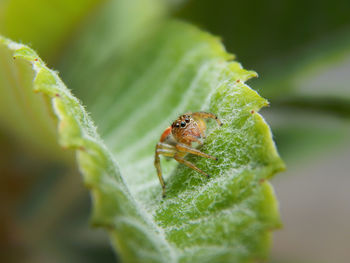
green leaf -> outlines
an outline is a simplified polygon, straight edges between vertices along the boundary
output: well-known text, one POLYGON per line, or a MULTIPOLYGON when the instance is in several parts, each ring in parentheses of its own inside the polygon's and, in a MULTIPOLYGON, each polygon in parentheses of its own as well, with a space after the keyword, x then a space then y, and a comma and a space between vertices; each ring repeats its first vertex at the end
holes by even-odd
MULTIPOLYGON (((9 130, 18 132, 18 138, 23 136, 22 128, 28 126, 32 145, 44 145, 43 150, 56 152, 53 145, 46 145, 46 137, 39 139, 42 133, 50 134, 47 138, 57 137, 61 146, 76 150, 78 163, 86 185, 91 191, 93 204, 92 223, 106 228, 110 233, 112 242, 125 262, 246 262, 267 257, 272 230, 280 226, 278 207, 272 187, 266 180, 285 167, 275 148, 269 128, 257 111, 268 103, 244 83, 256 73, 245 70, 227 54, 218 40, 208 34, 181 22, 166 20, 147 34, 129 44, 133 51, 118 57, 118 65, 114 64, 116 57, 112 56, 115 47, 111 45, 105 50, 103 58, 96 56, 97 63, 78 70, 76 65, 70 65, 75 69, 67 79, 86 104, 98 128, 99 134, 91 118, 82 105, 68 90, 55 72, 47 68, 42 60, 29 48, 1 38, 0 45, 1 72, 9 71, 13 74, 1 74, 1 99, 19 87, 29 95, 15 97, 10 105, 4 101, 0 117, 1 124, 9 130), (210 180, 172 161, 162 163, 169 194, 166 199, 161 199, 161 191, 153 164, 154 147, 163 129, 181 112, 204 110, 217 114, 225 124, 221 127, 211 124, 202 151, 218 157, 218 162, 189 156, 189 160, 212 175, 210 180), (33 125, 38 113, 42 126, 33 125), (35 114, 31 114, 26 108, 39 107, 35 114), (58 133, 49 128, 58 121, 58 133), (14 116, 10 115, 7 106, 19 113, 14 116), (22 99, 27 107, 18 107, 22 99), (19 85, 16 81, 21 79, 23 83, 19 85), (40 94, 30 94, 31 90, 40 94), (33 101, 36 97, 42 102, 33 101), (86 76, 80 83, 81 76, 86 76)), ((83 50, 93 60, 94 53, 88 49, 83 50)), ((68 62, 64 70, 71 72, 68 62)))

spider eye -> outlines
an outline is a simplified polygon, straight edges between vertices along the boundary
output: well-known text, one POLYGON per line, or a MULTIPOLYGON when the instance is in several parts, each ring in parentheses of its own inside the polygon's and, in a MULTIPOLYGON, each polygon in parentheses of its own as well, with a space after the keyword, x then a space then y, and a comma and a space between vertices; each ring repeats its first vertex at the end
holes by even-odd
POLYGON ((186 123, 189 123, 191 121, 189 120, 191 119, 187 118, 185 119, 186 123))
POLYGON ((181 127, 185 127, 186 126, 186 122, 182 121, 181 123, 181 127))
POLYGON ((176 122, 175 127, 179 128, 177 127, 180 127, 180 125, 181 124, 177 123, 176 122))

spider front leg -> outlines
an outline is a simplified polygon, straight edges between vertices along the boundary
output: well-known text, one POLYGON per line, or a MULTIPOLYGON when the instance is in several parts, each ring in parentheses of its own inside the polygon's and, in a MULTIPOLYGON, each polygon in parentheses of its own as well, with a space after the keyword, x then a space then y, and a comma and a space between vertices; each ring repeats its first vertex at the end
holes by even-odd
POLYGON ((209 159, 218 160, 216 157, 209 155, 191 147, 187 145, 178 143, 175 147, 179 152, 174 155, 174 159, 181 163, 198 172, 204 175, 209 178, 210 176, 206 173, 197 167, 192 163, 184 159, 184 155, 187 153, 190 153, 199 156, 204 157, 209 159))
POLYGON ((195 118, 206 119, 210 118, 216 120, 216 121, 220 127, 221 125, 222 127, 222 123, 215 114, 204 112, 196 112, 191 115, 195 118))
POLYGON ((156 152, 155 156, 155 160, 154 164, 156 168, 158 177, 162 188, 162 196, 165 197, 165 187, 166 189, 165 185, 164 180, 162 176, 162 173, 160 163, 159 153, 156 152))
POLYGON ((169 157, 174 157, 175 153, 176 155, 176 150, 173 146, 163 143, 158 143, 156 146, 155 156, 155 160, 154 164, 156 168, 158 177, 161 185, 162 187, 162 196, 164 197, 167 195, 165 194, 166 188, 162 174, 160 162, 160 155, 163 155, 169 157))
POLYGON ((207 177, 209 177, 209 175, 200 169, 190 162, 184 159, 184 157, 187 153, 191 153, 200 156, 212 159, 217 160, 217 158, 206 154, 199 151, 188 146, 183 144, 179 144, 179 143, 175 146, 159 142, 156 147, 155 160, 155 165, 161 186, 162 186, 162 196, 165 197, 166 195, 166 188, 162 174, 160 163, 160 155, 163 155, 168 157, 172 157, 177 161, 182 164, 183 164, 196 171, 206 176, 207 177))
POLYGON ((203 157, 210 159, 217 160, 219 159, 215 157, 202 152, 198 150, 184 144, 179 143, 175 146, 178 151, 185 153, 189 153, 203 157))
POLYGON ((210 176, 206 173, 197 167, 192 163, 188 161, 183 158, 182 154, 178 154, 180 153, 174 155, 174 159, 180 163, 181 163, 194 170, 204 175, 209 178, 210 176))

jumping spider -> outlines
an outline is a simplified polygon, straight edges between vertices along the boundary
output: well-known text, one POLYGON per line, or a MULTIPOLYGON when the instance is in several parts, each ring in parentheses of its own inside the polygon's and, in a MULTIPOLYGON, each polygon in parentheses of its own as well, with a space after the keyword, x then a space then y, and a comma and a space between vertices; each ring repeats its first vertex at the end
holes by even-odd
POLYGON ((166 128, 161 136, 160 141, 157 143, 155 153, 155 165, 159 179, 163 191, 162 193, 165 198, 165 184, 162 175, 160 163, 160 155, 163 155, 167 157, 173 158, 177 161, 202 174, 208 177, 210 176, 190 162, 184 159, 185 155, 189 153, 211 159, 217 160, 217 158, 202 152, 192 147, 192 143, 195 142, 203 144, 202 140, 205 136, 206 124, 204 120, 208 118, 214 119, 221 127, 222 123, 215 114, 204 112, 196 112, 194 113, 187 113, 182 115, 175 120, 170 127, 166 128))

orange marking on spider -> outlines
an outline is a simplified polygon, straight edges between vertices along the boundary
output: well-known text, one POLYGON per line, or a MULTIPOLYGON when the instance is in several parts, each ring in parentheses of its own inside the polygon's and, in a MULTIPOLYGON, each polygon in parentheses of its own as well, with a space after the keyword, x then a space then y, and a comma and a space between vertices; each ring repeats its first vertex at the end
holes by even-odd
POLYGON ((169 127, 166 129, 165 130, 161 136, 160 141, 161 142, 165 141, 167 137, 171 134, 171 127, 169 127))
POLYGON ((155 153, 155 162, 154 162, 162 189, 163 198, 164 197, 166 188, 162 174, 160 163, 160 155, 173 158, 177 161, 202 174, 208 177, 210 176, 190 162, 184 159, 185 155, 188 153, 207 158, 217 160, 217 158, 202 152, 192 147, 192 143, 195 142, 202 144, 205 137, 206 126, 205 119, 214 119, 221 127, 222 123, 215 114, 204 112, 196 112, 192 113, 186 113, 178 117, 162 134, 159 142, 157 143, 155 153))

